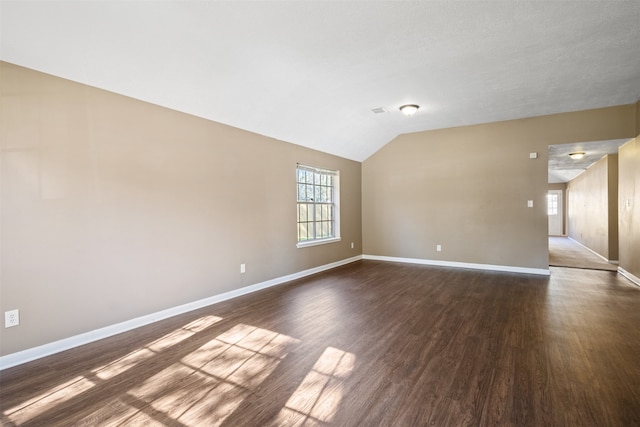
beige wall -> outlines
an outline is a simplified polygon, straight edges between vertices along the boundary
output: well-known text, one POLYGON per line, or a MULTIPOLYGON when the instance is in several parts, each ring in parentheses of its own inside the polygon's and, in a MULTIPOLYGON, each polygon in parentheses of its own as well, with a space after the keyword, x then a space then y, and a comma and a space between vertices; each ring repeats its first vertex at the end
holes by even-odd
POLYGON ((548 249, 546 207, 548 145, 584 141, 626 138, 635 133, 635 105, 615 107, 401 135, 363 162, 363 237, 364 253, 370 255, 488 264, 543 269, 548 269, 548 249), (539 159, 529 159, 529 152, 538 152, 539 159), (534 200, 534 208, 527 208, 527 200, 534 200), (443 246, 443 252, 436 252, 437 243, 443 246))
POLYGON ((266 137, 0 62, 2 115, 1 310, 20 309, 21 325, 10 329, 0 328, 1 355, 4 355, 221 293, 361 254, 361 164, 266 137), (340 170, 341 186, 342 242, 296 249, 295 176, 296 162, 340 170), (247 274, 239 274, 239 263, 246 263, 247 274))
POLYGON ((636 106, 636 114, 638 127, 636 131, 636 138, 621 147, 619 151, 619 198, 618 202, 619 224, 619 266, 640 279, 640 101, 636 106))
POLYGON ((619 256, 618 243, 618 160, 618 154, 612 154, 607 156, 608 176, 607 188, 608 196, 608 230, 609 228, 608 243, 609 250, 608 259, 617 261, 619 256))
POLYGON ((568 183, 567 188, 568 233, 570 237, 596 252, 609 260, 617 260, 618 255, 617 210, 617 189, 618 155, 608 155, 597 162, 584 172, 568 183))
POLYGON ((567 214, 566 216, 567 208, 567 201, 566 197, 567 191, 566 193, 567 183, 549 183, 548 186, 548 190, 562 190, 562 225, 563 235, 565 235, 567 228, 566 222, 567 214))
POLYGON ((566 190, 567 183, 549 183, 548 186, 548 190, 566 190))

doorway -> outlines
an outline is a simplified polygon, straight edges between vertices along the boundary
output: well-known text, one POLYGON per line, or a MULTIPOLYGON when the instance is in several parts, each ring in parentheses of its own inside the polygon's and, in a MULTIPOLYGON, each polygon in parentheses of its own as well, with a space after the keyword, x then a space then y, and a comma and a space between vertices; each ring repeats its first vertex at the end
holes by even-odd
POLYGON ((547 194, 547 203, 548 225, 548 234, 551 236, 561 236, 564 234, 563 225, 563 208, 564 210, 563 201, 563 190, 549 190, 547 194))

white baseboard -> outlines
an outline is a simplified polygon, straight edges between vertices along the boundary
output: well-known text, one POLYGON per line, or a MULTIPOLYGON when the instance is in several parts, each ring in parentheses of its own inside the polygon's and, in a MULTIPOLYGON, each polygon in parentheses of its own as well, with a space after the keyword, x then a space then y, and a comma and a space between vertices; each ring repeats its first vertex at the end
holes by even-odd
POLYGON ((364 257, 360 255, 354 257, 327 264, 241 288, 146 315, 60 340, 0 357, 0 370, 5 369, 83 345, 118 334, 168 318, 214 304, 304 277, 360 260, 364 257))
POLYGON ((638 286, 640 286, 640 278, 634 275, 622 268, 623 267, 618 266, 617 271, 622 275, 638 286))
POLYGON ((437 266, 472 269, 509 272, 541 275, 550 276, 550 270, 546 269, 530 268, 511 266, 484 264, 467 263, 459 262, 432 260, 425 259, 407 258, 370 255, 363 255, 363 259, 396 262, 401 262, 437 266))

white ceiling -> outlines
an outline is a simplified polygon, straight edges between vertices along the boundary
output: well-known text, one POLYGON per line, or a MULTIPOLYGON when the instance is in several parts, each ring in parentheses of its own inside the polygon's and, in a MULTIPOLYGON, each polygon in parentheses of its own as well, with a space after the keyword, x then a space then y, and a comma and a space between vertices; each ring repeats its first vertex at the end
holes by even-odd
POLYGON ((0 59, 311 148, 361 161, 402 133, 632 103, 640 98, 640 1, 468 1, 378 1, 83 1, 0 1, 0 59), (414 117, 403 117, 397 107, 406 103, 417 103, 422 107, 414 117), (376 115, 371 110, 382 106, 390 112, 376 115))
POLYGON ((630 139, 617 139, 619 140, 597 141, 582 142, 567 144, 550 145, 548 151, 548 183, 565 183, 572 180, 605 156, 611 154, 617 154, 619 147, 625 144, 630 139), (582 159, 575 160, 569 157, 569 153, 584 152, 585 154, 582 159))

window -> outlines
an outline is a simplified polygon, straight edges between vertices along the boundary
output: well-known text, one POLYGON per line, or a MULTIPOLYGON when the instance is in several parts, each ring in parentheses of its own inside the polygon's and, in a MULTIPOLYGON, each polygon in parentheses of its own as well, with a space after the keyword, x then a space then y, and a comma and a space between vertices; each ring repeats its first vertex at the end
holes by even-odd
POLYGON ((558 215, 558 194, 547 194, 548 216, 554 215, 558 215))
POLYGON ((297 191, 297 233, 298 247, 302 247, 325 243, 340 241, 339 210, 339 172, 307 166, 298 165, 296 173, 297 191))

